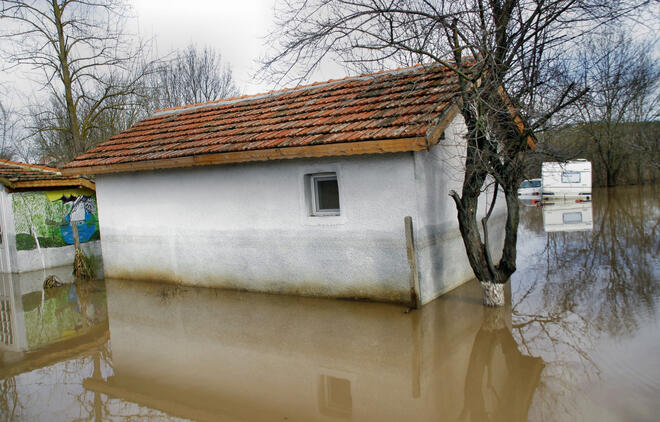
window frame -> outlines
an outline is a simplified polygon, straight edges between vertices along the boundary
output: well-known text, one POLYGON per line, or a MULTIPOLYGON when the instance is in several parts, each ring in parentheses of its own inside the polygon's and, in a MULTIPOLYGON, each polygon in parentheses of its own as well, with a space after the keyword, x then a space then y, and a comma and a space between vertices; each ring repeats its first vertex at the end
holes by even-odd
POLYGON ((315 217, 320 217, 341 216, 341 200, 339 190, 339 180, 336 172, 325 172, 323 173, 317 173, 308 175, 309 179, 309 185, 310 193, 309 191, 310 207, 310 216, 315 217), (318 182, 323 181, 327 181, 329 180, 334 180, 337 184, 337 199, 339 203, 339 208, 335 209, 319 209, 320 200, 319 195, 318 182))
POLYGON ((563 171, 561 177, 562 184, 563 183, 574 184, 578 183, 582 183, 581 180, 581 172, 577 171, 563 171), (577 175, 577 181, 565 180, 570 177, 574 176, 577 175))

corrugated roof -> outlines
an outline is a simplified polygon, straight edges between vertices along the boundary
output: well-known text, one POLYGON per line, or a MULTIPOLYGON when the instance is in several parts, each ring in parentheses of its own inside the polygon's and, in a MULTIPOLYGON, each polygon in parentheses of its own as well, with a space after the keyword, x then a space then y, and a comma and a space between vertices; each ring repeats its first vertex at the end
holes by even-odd
POLYGON ((437 140, 447 122, 447 116, 459 91, 455 73, 439 65, 420 66, 359 76, 264 94, 222 100, 160 111, 77 158, 63 167, 65 173, 89 174, 279 159, 409 151, 424 149, 437 140))
POLYGON ((59 169, 40 165, 30 164, 0 159, 0 182, 10 190, 21 190, 63 187, 84 187, 95 191, 95 183, 89 180, 81 177, 64 176, 59 169))

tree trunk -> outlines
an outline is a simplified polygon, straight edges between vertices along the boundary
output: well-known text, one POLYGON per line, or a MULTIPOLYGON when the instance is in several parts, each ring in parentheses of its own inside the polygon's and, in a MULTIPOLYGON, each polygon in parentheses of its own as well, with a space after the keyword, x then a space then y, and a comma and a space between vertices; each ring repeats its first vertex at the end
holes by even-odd
MULTIPOLYGON (((507 212, 505 227, 505 239, 501 258, 497 265, 493 265, 488 237, 488 220, 492 207, 482 221, 483 239, 479 229, 477 217, 478 200, 488 174, 487 167, 496 168, 498 157, 489 162, 488 156, 495 157, 497 153, 487 142, 478 129, 477 120, 469 109, 464 109, 463 113, 468 128, 466 166, 461 196, 454 191, 450 193, 456 204, 460 230, 470 265, 476 278, 481 282, 485 306, 503 306, 505 302, 504 286, 516 268, 516 258, 517 232, 519 221, 519 205, 517 195, 518 177, 517 172, 511 170, 516 157, 515 152, 498 164, 507 168, 499 175, 504 182, 501 186, 504 192, 507 212)), ((492 206, 498 198, 494 194, 492 206)), ((494 189, 498 189, 497 183, 494 189)))
POLYGON ((72 144, 70 160, 85 151, 80 132, 80 127, 78 119, 76 102, 74 99, 71 74, 69 66, 69 49, 64 32, 64 26, 62 22, 62 10, 56 0, 52 0, 52 4, 54 16, 54 22, 57 30, 58 38, 58 44, 57 49, 61 75, 65 96, 66 107, 72 144))
POLYGON ((483 302, 485 306, 492 307, 500 307, 505 305, 505 298, 504 291, 505 283, 496 283, 488 281, 481 281, 480 283, 482 288, 483 296, 483 302))

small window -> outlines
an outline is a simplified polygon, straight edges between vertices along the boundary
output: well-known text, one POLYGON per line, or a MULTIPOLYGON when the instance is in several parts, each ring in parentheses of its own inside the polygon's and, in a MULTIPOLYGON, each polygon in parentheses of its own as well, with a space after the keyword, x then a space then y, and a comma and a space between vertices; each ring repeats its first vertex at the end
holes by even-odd
POLYGON ((530 183, 532 188, 537 188, 541 187, 541 180, 531 180, 530 183))
POLYGON ((580 183, 581 181, 581 174, 578 172, 563 172, 562 175, 562 183, 580 183))
POLYGON ((340 207, 338 183, 336 173, 325 173, 321 174, 310 175, 310 195, 311 215, 316 216, 335 216, 340 215, 340 207))
POLYGON ((582 223, 583 220, 581 212, 565 212, 567 213, 563 213, 562 218, 564 224, 577 224, 582 223))

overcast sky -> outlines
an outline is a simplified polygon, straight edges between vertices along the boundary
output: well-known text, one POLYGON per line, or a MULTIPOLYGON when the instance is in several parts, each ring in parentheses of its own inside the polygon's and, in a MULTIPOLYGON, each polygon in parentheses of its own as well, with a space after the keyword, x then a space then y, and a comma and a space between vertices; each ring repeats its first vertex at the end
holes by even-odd
MULTIPOLYGON (((141 38, 152 39, 157 55, 164 55, 175 49, 183 48, 192 42, 201 47, 211 46, 221 53, 225 62, 231 65, 234 77, 243 94, 262 93, 274 88, 270 85, 252 78, 258 66, 257 59, 266 54, 268 48, 265 44, 265 37, 274 26, 275 0, 126 0, 131 7, 128 31, 140 34, 141 38)), ((5 82, 3 86, 5 93, 8 89, 13 92, 15 106, 34 97, 31 92, 34 85, 26 79, 26 68, 10 72, 3 72, 0 76, 0 83, 5 82)), ((345 76, 343 69, 339 66, 326 66, 312 76, 311 82, 337 78, 345 76)), ((641 32, 646 33, 658 27, 656 15, 655 24, 650 28, 641 28, 641 32)), ((642 37, 647 34, 636 34, 642 37)))
MULTIPOLYGON (((233 75, 244 94, 260 93, 272 89, 271 85, 251 79, 257 68, 255 61, 266 53, 265 37, 273 27, 275 0, 129 0, 135 14, 141 35, 154 40, 158 53, 163 54, 178 48, 182 48, 192 42, 201 46, 209 45, 215 48, 232 67, 233 75)), ((324 80, 343 76, 343 72, 337 67, 331 70, 327 68, 315 75, 314 80, 324 80)))
MULTIPOLYGON (((258 67, 257 60, 267 52, 265 37, 273 27, 275 0, 125 0, 133 8, 129 12, 130 18, 127 23, 127 30, 131 33, 138 33, 141 37, 152 41, 157 55, 164 55, 193 43, 201 47, 210 45, 222 54, 223 62, 230 64, 237 84, 243 94, 254 94, 268 91, 274 88, 269 84, 252 78, 258 67)), ((1 72, 0 79, 5 104, 10 104, 16 108, 31 103, 35 97, 40 97, 39 88, 32 80, 42 80, 42 74, 36 71, 31 81, 28 67, 1 72)), ((312 81, 325 80, 344 76, 343 70, 338 66, 327 66, 314 75, 312 81)))

